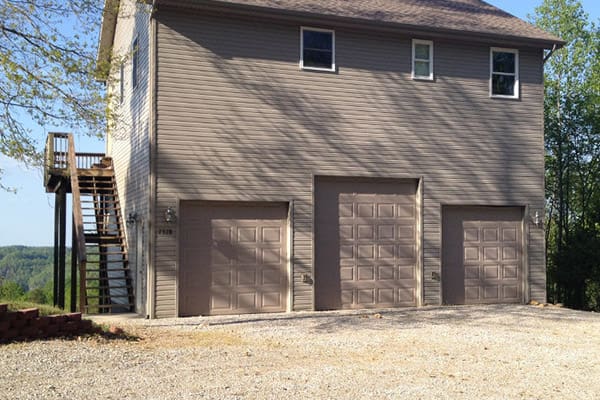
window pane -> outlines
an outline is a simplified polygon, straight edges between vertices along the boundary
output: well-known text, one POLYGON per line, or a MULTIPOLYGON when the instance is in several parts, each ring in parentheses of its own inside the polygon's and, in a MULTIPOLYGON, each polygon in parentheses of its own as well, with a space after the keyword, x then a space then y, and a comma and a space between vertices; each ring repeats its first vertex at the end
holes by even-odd
POLYGON ((429 62, 423 61, 415 61, 414 71, 414 75, 417 76, 429 77, 430 73, 429 66, 429 62))
POLYGON ((325 32, 305 30, 303 32, 303 42, 304 48, 313 49, 327 50, 332 51, 332 40, 333 36, 331 32, 325 32))
POLYGON ((515 90, 515 76, 497 75, 492 75, 492 94, 497 95, 502 95, 515 96, 514 88, 515 90))
POLYGON ((515 53, 499 52, 493 52, 493 72, 515 73, 515 53))
POLYGON ((324 68, 331 69, 332 67, 332 52, 328 51, 314 50, 309 50, 305 48, 303 54, 303 63, 304 67, 324 68))
POLYGON ((415 44, 415 57, 416 59, 429 60, 429 45, 425 44, 415 44))

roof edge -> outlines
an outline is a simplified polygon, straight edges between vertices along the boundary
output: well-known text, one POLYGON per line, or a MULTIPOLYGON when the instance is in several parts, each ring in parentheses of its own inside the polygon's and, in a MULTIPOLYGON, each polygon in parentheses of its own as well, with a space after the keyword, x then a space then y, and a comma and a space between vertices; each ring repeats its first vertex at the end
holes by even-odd
POLYGON ((102 15, 102 20, 98 44, 98 49, 96 57, 96 64, 95 69, 96 79, 101 82, 106 82, 108 76, 112 54, 112 50, 116 28, 120 5, 120 0, 105 0, 102 15))
POLYGON ((219 11, 224 12, 236 11, 248 15, 263 16, 279 18, 283 17, 292 18, 317 18, 334 22, 338 24, 359 26, 374 29, 402 31, 408 33, 439 35, 450 35, 463 39, 468 39, 474 41, 488 41, 493 40, 506 43, 512 42, 520 44, 548 49, 563 47, 567 43, 559 37, 555 40, 502 34, 488 33, 475 31, 444 28, 438 28, 385 21, 376 21, 367 19, 301 11, 244 4, 239 4, 217 0, 155 0, 156 5, 170 7, 219 11))

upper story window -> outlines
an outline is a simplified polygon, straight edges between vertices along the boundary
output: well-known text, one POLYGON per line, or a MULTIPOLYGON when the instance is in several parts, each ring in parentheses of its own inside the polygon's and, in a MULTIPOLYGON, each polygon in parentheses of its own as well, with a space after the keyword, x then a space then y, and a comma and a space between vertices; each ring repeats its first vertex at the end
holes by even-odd
POLYGON ((305 69, 335 71, 335 34, 333 30, 329 30, 313 28, 301 27, 301 39, 300 68, 305 69))
POLYGON ((134 89, 136 88, 138 83, 138 79, 139 55, 139 45, 137 37, 133 42, 132 49, 132 86, 134 89))
POLYGON ((418 79, 433 80, 433 42, 431 41, 414 39, 412 41, 412 79, 418 79))
POLYGON ((513 49, 491 48, 490 55, 490 94, 492 97, 519 98, 519 55, 518 50, 513 49))

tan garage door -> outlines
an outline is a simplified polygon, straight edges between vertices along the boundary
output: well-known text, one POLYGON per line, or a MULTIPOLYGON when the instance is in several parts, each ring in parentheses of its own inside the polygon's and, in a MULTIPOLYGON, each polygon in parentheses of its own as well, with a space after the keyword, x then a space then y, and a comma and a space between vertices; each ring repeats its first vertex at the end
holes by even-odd
POLYGON ((443 211, 443 295, 445 304, 513 303, 522 301, 522 209, 517 207, 446 207, 443 211))
POLYGON ((249 313, 277 312, 285 311, 287 298, 287 206, 283 204, 259 204, 253 205, 182 202, 180 214, 181 214, 179 293, 180 315, 215 315, 249 313))
POLYGON ((375 308, 402 306, 415 306, 417 302, 417 230, 416 181, 380 180, 336 180, 319 177, 316 181, 315 201, 315 304, 317 309, 375 308))

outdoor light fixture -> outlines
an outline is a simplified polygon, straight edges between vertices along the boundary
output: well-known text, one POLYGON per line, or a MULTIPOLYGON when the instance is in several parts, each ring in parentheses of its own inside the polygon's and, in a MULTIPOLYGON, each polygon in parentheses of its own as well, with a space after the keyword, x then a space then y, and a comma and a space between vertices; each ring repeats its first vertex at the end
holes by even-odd
POLYGON ((133 212, 134 213, 129 213, 126 220, 126 224, 129 226, 130 226, 134 225, 137 221, 137 213, 133 212))
POLYGON ((534 225, 535 223, 536 227, 540 227, 540 222, 541 224, 539 212, 537 211, 536 210, 534 217, 534 225))
POLYGON ((174 222, 176 218, 176 214, 174 209, 173 208, 169 206, 166 210, 164 215, 165 221, 165 222, 169 223, 174 222))

